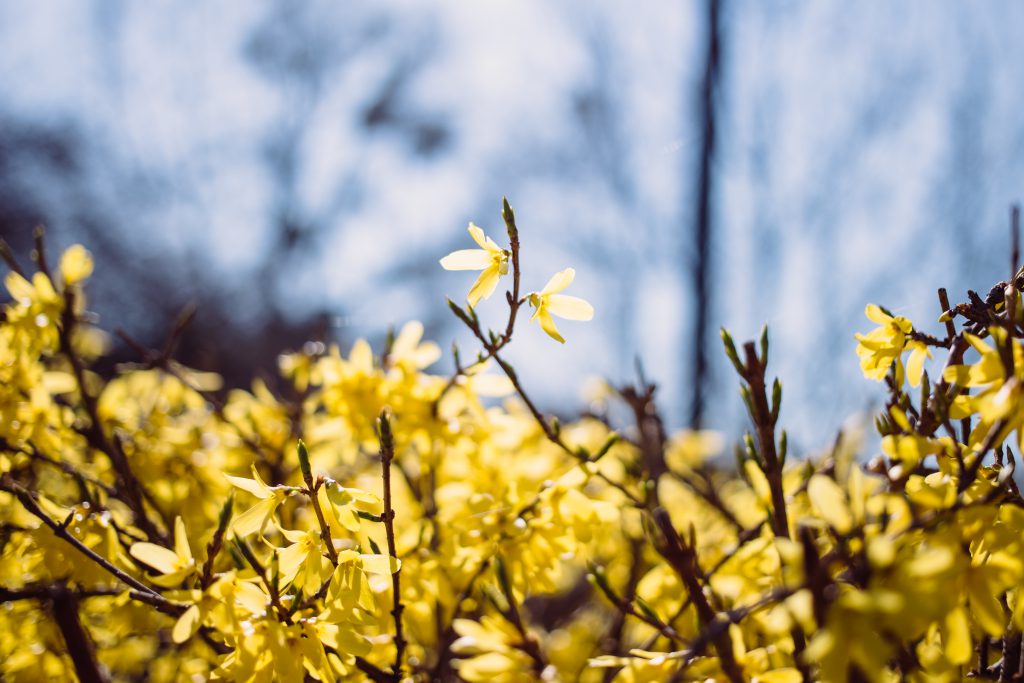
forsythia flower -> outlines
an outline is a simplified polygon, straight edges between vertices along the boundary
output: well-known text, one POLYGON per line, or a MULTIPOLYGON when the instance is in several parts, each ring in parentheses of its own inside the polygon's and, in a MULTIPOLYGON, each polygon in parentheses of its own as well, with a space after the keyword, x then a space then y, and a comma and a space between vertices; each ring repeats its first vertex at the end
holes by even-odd
POLYGON ((175 521, 175 546, 173 550, 148 542, 142 542, 134 543, 130 549, 130 553, 134 558, 159 571, 163 575, 149 578, 154 583, 163 587, 173 587, 195 571, 196 565, 189 544, 183 519, 179 515, 175 521))
POLYGON ((468 230, 475 242, 480 245, 481 249, 466 249, 453 252, 442 259, 439 263, 447 270, 483 270, 469 292, 467 299, 470 307, 475 307, 481 298, 486 299, 493 293, 501 276, 508 273, 509 251, 502 249, 475 224, 470 223, 468 230))
POLYGON ((594 312, 593 307, 583 299, 571 296, 558 294, 572 282, 575 276, 575 269, 568 268, 555 274, 540 292, 529 293, 529 302, 536 310, 530 320, 538 319, 543 330, 550 336, 561 343, 566 342, 555 326, 552 314, 570 320, 586 321, 592 319, 594 312))
POLYGON ((908 348, 912 350, 907 366, 908 378, 912 386, 918 386, 921 380, 925 358, 932 356, 926 344, 909 338, 914 326, 904 317, 890 315, 873 303, 865 308, 865 315, 880 327, 865 335, 858 334, 854 336, 859 342, 856 351, 861 360, 862 369, 866 377, 877 380, 882 380, 893 363, 897 363, 898 380, 902 382, 903 368, 901 357, 904 350, 908 348))

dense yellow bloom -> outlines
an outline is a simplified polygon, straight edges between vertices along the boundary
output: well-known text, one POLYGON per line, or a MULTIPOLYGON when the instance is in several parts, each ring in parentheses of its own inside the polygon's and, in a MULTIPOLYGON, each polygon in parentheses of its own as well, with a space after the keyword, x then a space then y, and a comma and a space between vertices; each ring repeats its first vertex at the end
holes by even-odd
POLYGON ((555 274, 540 292, 535 292, 528 295, 530 303, 535 309, 531 322, 536 319, 547 334, 560 343, 566 342, 555 325, 552 314, 569 320, 586 321, 593 319, 594 310, 592 306, 584 300, 577 297, 560 294, 573 280, 575 276, 575 269, 568 268, 555 274))
MULTIPOLYGON (((356 339, 347 350, 312 342, 280 361, 282 377, 259 380, 216 401, 220 377, 169 363, 117 367, 108 378, 92 366, 101 346, 91 342, 82 285, 93 266, 86 250, 73 246, 52 274, 6 275, 11 299, 0 320, 0 608, 0 680, 73 680, 93 649, 99 670, 113 680, 330 681, 652 681, 957 681, 989 678, 998 668, 998 640, 1017 637, 1024 620, 1024 505, 1015 485, 1010 434, 1024 424, 1024 347, 1002 309, 971 304, 968 330, 946 334, 957 354, 926 396, 903 390, 903 374, 917 384, 930 349, 947 344, 872 306, 867 314, 880 328, 857 338, 862 367, 873 378, 897 370, 881 420, 879 454, 866 469, 847 436, 820 455, 789 454, 784 434, 773 433, 781 391, 754 396, 756 363, 740 369, 752 414, 768 402, 735 466, 714 457, 726 440, 707 431, 666 434, 651 396, 632 388, 605 387, 585 418, 558 422, 537 414, 503 354, 509 338, 480 327, 477 360, 448 376, 427 372, 441 352, 412 321, 381 349, 356 339), (71 595, 90 646, 82 648, 53 607, 71 595), (234 513, 234 488, 249 493, 234 513)), ((591 305, 562 293, 575 274, 569 268, 510 308, 530 302, 544 331, 562 342, 552 318, 590 319, 591 305)), ((472 304, 492 291, 511 257, 471 228, 482 249, 446 262, 481 265, 472 304)))
POLYGON ((468 230, 473 239, 481 248, 458 250, 444 257, 440 262, 446 270, 481 270, 482 272, 470 290, 467 300, 470 307, 475 307, 480 300, 489 298, 496 288, 500 277, 508 273, 509 251, 501 248, 476 225, 470 222, 468 230))

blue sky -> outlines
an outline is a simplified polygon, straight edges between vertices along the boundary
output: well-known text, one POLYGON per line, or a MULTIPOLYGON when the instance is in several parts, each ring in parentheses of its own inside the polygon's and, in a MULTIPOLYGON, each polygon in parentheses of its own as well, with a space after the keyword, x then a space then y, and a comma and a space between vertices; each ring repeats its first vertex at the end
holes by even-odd
MULTIPOLYGON (((468 243, 468 220, 500 234, 500 197, 509 195, 522 225, 527 287, 541 287, 551 273, 571 265, 578 273, 572 292, 592 300, 598 312, 592 324, 565 324, 565 348, 526 327, 510 354, 547 406, 571 413, 587 376, 629 378, 636 354, 662 387, 670 424, 682 423, 691 294, 687 279, 697 133, 694 114, 704 36, 700 4, 600 2, 146 3, 50 0, 0 3, 0 117, 73 131, 82 150, 74 183, 29 156, 19 158, 15 183, 46 207, 51 232, 65 243, 84 235, 76 205, 103 207, 104 230, 143 263, 178 263, 184 288, 201 281, 222 288, 243 324, 271 308, 298 319, 323 308, 336 312, 334 335, 345 345, 361 334, 379 340, 389 324, 420 317, 444 348, 452 337, 470 343, 447 319, 443 296, 463 297, 473 278, 439 271, 437 258, 468 243), (281 253, 278 240, 282 215, 305 235, 295 250, 281 253)), ((773 325, 773 368, 786 382, 785 420, 804 447, 823 445, 843 418, 868 407, 881 388, 859 377, 852 334, 870 328, 862 309, 871 300, 937 329, 935 288, 945 285, 958 301, 967 287, 984 289, 1007 273, 1008 206, 1024 192, 1024 45, 1019 39, 1024 5, 1009 3, 728 1, 723 17, 724 64, 719 123, 712 321, 748 338, 766 321, 773 325)), ((710 424, 735 434, 741 422, 735 382, 716 347, 710 424)))

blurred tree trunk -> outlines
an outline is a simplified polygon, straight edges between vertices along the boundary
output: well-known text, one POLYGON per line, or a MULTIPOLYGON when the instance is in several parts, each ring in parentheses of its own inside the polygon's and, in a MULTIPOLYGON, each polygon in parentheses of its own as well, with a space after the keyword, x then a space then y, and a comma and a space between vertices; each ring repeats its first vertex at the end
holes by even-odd
POLYGON ((688 381, 692 389, 689 424, 692 429, 699 429, 703 422, 708 376, 708 316, 710 305, 710 281, 712 273, 710 261, 710 248, 713 214, 713 161, 715 150, 715 94, 719 84, 720 38, 720 0, 706 0, 706 46, 704 70, 699 93, 700 154, 699 159, 696 198, 697 210, 693 227, 693 284, 694 302, 691 345, 692 357, 689 377, 684 378, 684 387, 688 381))

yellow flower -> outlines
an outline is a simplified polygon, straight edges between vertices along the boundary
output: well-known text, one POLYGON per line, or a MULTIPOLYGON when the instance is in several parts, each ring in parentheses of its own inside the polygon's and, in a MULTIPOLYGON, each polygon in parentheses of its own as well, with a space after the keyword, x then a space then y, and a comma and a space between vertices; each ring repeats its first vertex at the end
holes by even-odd
POLYGON ((913 330, 912 322, 903 317, 890 315, 874 304, 869 304, 865 310, 866 317, 880 326, 866 335, 857 334, 858 345, 856 351, 860 359, 863 372, 866 377, 877 380, 883 380, 893 362, 897 363, 897 382, 902 383, 904 369, 901 358, 903 351, 908 347, 912 351, 907 368, 911 385, 918 386, 921 380, 925 357, 931 357, 930 351, 924 343, 910 339, 910 335, 913 330))
POLYGON ((76 244, 67 249, 62 255, 60 261, 60 269, 65 285, 75 285, 88 278, 93 270, 93 263, 91 255, 82 245, 76 244))
POLYGON ((468 230, 473 239, 482 248, 458 250, 441 259, 440 264, 447 270, 483 270, 469 292, 467 299, 470 307, 475 307, 481 298, 487 299, 496 288, 500 276, 508 273, 509 251, 502 249, 475 224, 470 223, 468 230))
POLYGON ((543 330, 550 336, 561 343, 566 342, 555 326, 552 314, 570 320, 588 321, 592 319, 594 312, 593 307, 583 299, 571 296, 558 294, 572 282, 575 276, 575 269, 568 268, 555 274, 540 292, 535 292, 528 295, 530 304, 536 309, 530 320, 538 319, 543 330))
POLYGON ((165 587, 170 587, 180 584, 182 580, 194 572, 196 568, 195 562, 188 541, 185 526, 181 516, 177 516, 175 522, 175 550, 151 543, 145 542, 134 543, 128 552, 135 558, 163 574, 150 579, 154 584, 165 587))
POLYGON ((231 484, 248 492, 260 499, 259 503, 250 508, 234 519, 231 527, 234 534, 243 537, 257 531, 261 534, 264 528, 278 507, 291 491, 291 487, 279 486, 269 486, 262 480, 253 464, 252 469, 253 479, 224 475, 231 484))

